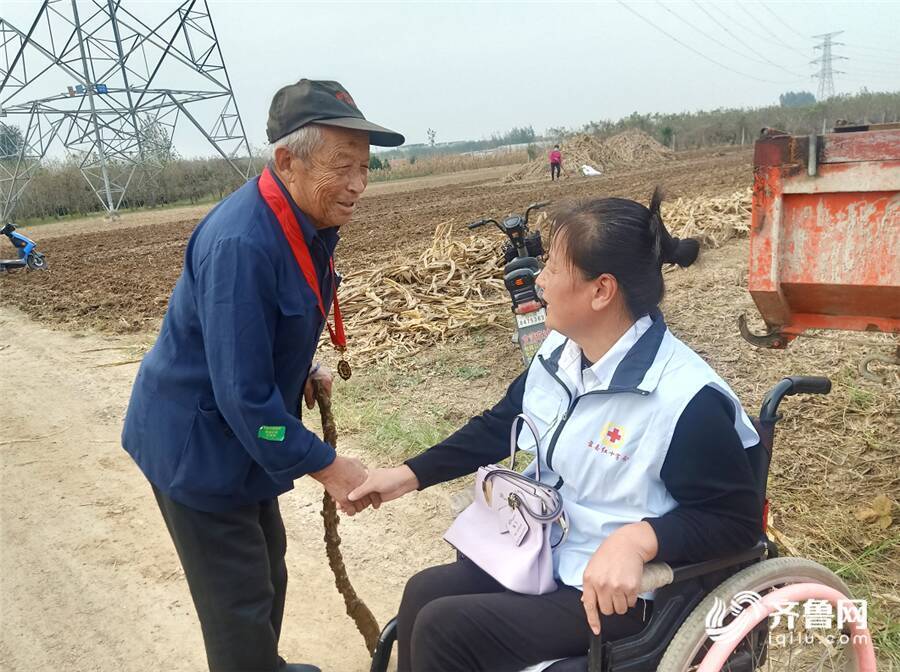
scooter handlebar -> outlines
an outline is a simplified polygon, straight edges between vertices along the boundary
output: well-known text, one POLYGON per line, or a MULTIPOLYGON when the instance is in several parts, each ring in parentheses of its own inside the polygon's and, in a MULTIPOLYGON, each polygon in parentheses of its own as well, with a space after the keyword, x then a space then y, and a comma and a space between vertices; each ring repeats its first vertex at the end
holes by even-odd
POLYGON ((545 201, 543 202, 539 202, 531 204, 525 211, 525 223, 527 224, 531 211, 537 209, 544 208, 552 203, 549 201, 545 201))

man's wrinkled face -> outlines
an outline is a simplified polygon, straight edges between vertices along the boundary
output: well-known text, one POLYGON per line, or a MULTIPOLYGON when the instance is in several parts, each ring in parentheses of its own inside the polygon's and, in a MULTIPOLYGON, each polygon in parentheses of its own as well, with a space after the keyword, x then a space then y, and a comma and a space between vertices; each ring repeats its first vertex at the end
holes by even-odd
POLYGON ((304 161, 290 156, 289 165, 284 169, 276 156, 276 163, 280 170, 280 175, 297 204, 313 221, 317 228, 339 227, 349 222, 368 181, 369 149, 368 132, 320 125, 321 142, 309 158, 304 161))

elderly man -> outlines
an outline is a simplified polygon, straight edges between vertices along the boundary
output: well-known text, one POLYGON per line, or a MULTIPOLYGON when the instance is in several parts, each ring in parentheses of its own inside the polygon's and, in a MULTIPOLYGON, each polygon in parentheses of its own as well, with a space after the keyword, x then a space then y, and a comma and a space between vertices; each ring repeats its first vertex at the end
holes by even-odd
POLYGON ((209 667, 214 672, 314 671, 313 665, 287 665, 277 652, 287 584, 285 531, 277 500, 300 476, 311 475, 350 514, 371 502, 349 502, 347 494, 365 479, 365 469, 359 461, 342 457, 301 423, 300 394, 313 407, 313 377, 330 387, 330 374, 313 373, 312 360, 322 329, 327 326, 336 347, 344 345, 332 258, 340 226, 348 223, 367 184, 369 145, 396 146, 405 142, 403 136, 366 120, 347 91, 336 82, 303 80, 276 92, 270 110, 266 133, 274 148, 273 159, 261 174, 218 204, 199 224, 188 242, 183 272, 175 287, 157 342, 145 357, 136 378, 123 429, 123 446, 148 478, 183 567, 201 625, 209 667), (333 300, 334 326, 327 322, 333 300))

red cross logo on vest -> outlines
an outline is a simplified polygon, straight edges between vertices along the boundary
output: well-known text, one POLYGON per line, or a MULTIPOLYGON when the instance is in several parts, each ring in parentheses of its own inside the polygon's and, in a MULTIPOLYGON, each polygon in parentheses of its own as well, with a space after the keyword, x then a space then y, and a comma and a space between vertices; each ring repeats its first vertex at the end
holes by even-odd
POLYGON ((601 444, 605 447, 612 450, 619 450, 624 444, 626 432, 624 428, 611 421, 605 424, 602 430, 601 437, 601 444))

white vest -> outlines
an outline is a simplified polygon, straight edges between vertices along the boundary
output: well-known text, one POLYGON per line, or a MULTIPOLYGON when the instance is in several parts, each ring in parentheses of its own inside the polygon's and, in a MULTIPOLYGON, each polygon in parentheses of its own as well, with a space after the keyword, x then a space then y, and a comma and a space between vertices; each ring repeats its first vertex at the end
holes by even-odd
MULTIPOLYGON (((735 407, 735 428, 745 448, 755 445, 760 439, 734 392, 700 357, 668 331, 660 313, 655 314, 652 325, 627 352, 607 385, 578 394, 573 378, 581 373, 581 349, 557 332, 551 332, 528 368, 522 410, 535 422, 540 434, 541 481, 560 488, 570 526, 568 539, 554 551, 556 577, 566 585, 581 588, 585 566, 604 539, 622 525, 665 514, 678 506, 662 482, 660 474, 676 424, 687 405, 704 386, 712 386, 731 400, 735 407)), ((528 430, 519 434, 519 448, 533 453, 536 445, 528 430)))

